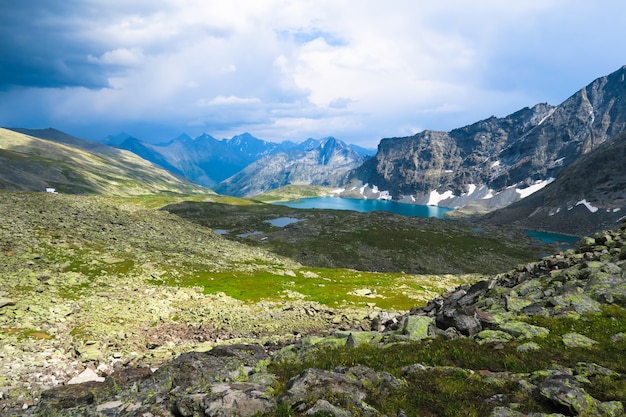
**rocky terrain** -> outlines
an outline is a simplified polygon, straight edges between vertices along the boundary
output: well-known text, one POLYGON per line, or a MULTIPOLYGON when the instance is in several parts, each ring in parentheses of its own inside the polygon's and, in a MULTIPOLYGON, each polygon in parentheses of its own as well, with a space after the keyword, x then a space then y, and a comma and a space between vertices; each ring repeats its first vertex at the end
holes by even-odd
MULTIPOLYGON (((157 367, 127 366, 98 378, 104 364, 96 358, 100 351, 89 344, 76 346, 76 356, 92 347, 94 356, 83 358, 84 373, 71 384, 56 386, 42 392, 36 404, 24 403, 19 410, 4 408, 4 415, 208 416, 247 415, 297 415, 372 416, 382 415, 495 416, 624 416, 626 361, 622 353, 626 345, 626 222, 617 230, 604 232, 584 239, 577 250, 571 250, 517 267, 511 271, 453 289, 403 316, 380 311, 370 315, 367 332, 350 325, 329 335, 305 337, 286 346, 260 342, 222 346, 185 353, 157 367)), ((20 300, 4 297, 1 309, 3 320, 11 316, 20 300)), ((50 350, 46 361, 54 361, 59 350, 50 350)), ((11 351, 11 344, 3 344, 3 358, 11 351)), ((31 353, 45 338, 32 340, 31 353)), ((11 369, 14 363, 4 363, 4 369, 11 369)), ((67 321, 76 313, 63 314, 67 321)), ((203 329, 197 329, 197 335, 207 334, 203 329)))
POLYGON ((131 198, 0 191, 0 415, 23 415, 39 400, 41 393, 55 387, 64 386, 85 372, 98 380, 118 371, 157 366, 188 351, 206 351, 219 344, 250 343, 278 346, 294 342, 306 335, 326 334, 333 329, 369 329, 372 318, 399 315, 399 309, 382 308, 378 305, 402 305, 404 310, 462 282, 472 282, 477 276, 422 276, 310 268, 282 256, 218 236, 212 230, 156 208, 179 201, 180 197, 164 196, 142 196, 131 198))
POLYGON ((626 166, 623 162, 626 158, 626 134, 622 133, 602 145, 562 171, 555 182, 522 200, 504 208, 490 213, 477 221, 497 225, 512 224, 516 226, 558 231, 576 235, 589 235, 600 229, 612 228, 626 216, 626 166))

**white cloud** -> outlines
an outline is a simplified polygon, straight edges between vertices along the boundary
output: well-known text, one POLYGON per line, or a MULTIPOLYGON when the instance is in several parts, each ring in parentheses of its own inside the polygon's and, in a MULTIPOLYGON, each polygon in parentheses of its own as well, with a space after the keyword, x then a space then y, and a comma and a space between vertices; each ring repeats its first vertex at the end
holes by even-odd
POLYGON ((221 95, 210 99, 200 99, 195 103, 199 106, 215 106, 237 104, 252 104, 261 102, 262 101, 255 97, 243 97, 231 96, 226 97, 221 95))
MULTIPOLYGON (((623 64, 620 57, 605 52, 616 49, 626 30, 618 23, 626 11, 626 3, 610 0, 606 2, 608 14, 579 0, 530 0, 523 2, 444 0, 436 2, 401 0, 385 3, 375 0, 262 0, 151 0, 87 0, 74 4, 70 34, 74 54, 78 41, 83 59, 104 74, 110 88, 95 89, 79 88, 22 90, 22 99, 59 100, 49 109, 38 107, 38 116, 58 128, 78 120, 82 125, 108 120, 120 125, 124 123, 165 123, 193 135, 205 131, 212 134, 248 131, 266 138, 299 140, 307 137, 329 135, 374 146, 381 137, 412 134, 422 128, 451 129, 494 114, 501 116, 536 102, 557 100, 623 64), (586 62, 581 64, 579 45, 597 45, 585 50, 586 62), (584 21, 586 31, 578 29, 584 21)), ((12 124, 9 94, 0 94, 0 124, 12 124)), ((91 137, 102 137, 114 132, 99 132, 91 137)))
POLYGON ((133 66, 141 64, 143 60, 143 51, 138 48, 134 48, 130 49, 126 48, 120 48, 115 50, 107 51, 99 57, 95 57, 92 55, 88 55, 88 61, 94 63, 110 65, 133 66))

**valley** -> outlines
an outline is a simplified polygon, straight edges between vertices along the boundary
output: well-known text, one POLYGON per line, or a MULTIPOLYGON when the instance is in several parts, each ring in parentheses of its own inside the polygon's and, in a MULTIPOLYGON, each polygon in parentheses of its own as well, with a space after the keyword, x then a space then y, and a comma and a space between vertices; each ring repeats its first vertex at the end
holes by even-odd
POLYGON ((624 153, 624 67, 584 87, 558 106, 539 104, 502 118, 493 117, 447 132, 425 131, 409 137, 382 139, 376 154, 329 137, 276 145, 244 134, 219 141, 206 133, 194 139, 184 135, 157 146, 126 136, 108 138, 117 148, 77 138, 54 129, 0 129, 0 414, 10 416, 327 416, 622 416, 626 399, 626 245, 624 153), (269 203, 336 194, 354 198, 383 199, 451 208, 444 219, 404 216, 382 211, 365 212, 293 207, 269 203), (531 239, 527 229, 583 236, 575 247, 565 248, 531 239))
POLYGON ((623 411, 623 351, 626 331, 623 288, 626 228, 582 239, 579 248, 533 262, 536 247, 520 232, 493 229, 474 236, 463 225, 436 219, 407 218, 390 214, 291 209, 250 200, 212 195, 113 197, 0 191, 0 272, 4 279, 0 295, 1 385, 0 411, 10 416, 155 415, 191 416, 218 413, 273 415, 305 415, 307 410, 363 415, 404 412, 416 416, 435 409, 442 415, 513 415, 517 412, 553 413, 565 407, 583 411, 561 415, 621 415, 623 411), (369 245, 368 259, 384 258, 393 249, 405 251, 394 261, 409 269, 412 259, 435 259, 421 265, 422 274, 383 270, 385 263, 365 264, 361 251, 369 245), (349 241, 359 250, 346 249, 333 262, 346 261, 347 267, 313 265, 349 241), (291 245, 296 255, 305 246, 319 257, 309 265, 284 252, 291 245), (268 242, 234 235, 252 228, 262 230, 268 242), (265 221, 289 216, 301 220, 279 228, 265 221), (408 236, 427 239, 427 252, 410 245, 408 236), (230 230, 228 236, 214 233, 216 227, 230 230), (375 239, 362 230, 370 227, 375 239))

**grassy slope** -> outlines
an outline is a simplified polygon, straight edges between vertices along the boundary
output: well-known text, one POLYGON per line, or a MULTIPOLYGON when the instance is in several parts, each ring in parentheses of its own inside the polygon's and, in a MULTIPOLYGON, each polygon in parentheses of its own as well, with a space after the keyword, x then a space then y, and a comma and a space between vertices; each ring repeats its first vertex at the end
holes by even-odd
POLYGON ((336 188, 331 188, 318 186, 304 185, 288 185, 283 187, 266 192, 260 195, 255 196, 254 199, 260 201, 270 203, 270 202, 289 201, 304 198, 318 197, 323 196, 336 195, 336 188))
POLYGON ((0 128, 0 188, 28 191, 42 191, 47 187, 54 187, 60 192, 73 194, 102 193, 113 195, 129 195, 167 193, 211 193, 211 191, 188 182, 144 160, 129 152, 106 148, 107 152, 101 151, 102 146, 96 148, 97 152, 91 152, 75 145, 59 143, 0 128))
MULTIPOLYGON (((165 197, 142 197, 124 198, 76 196, 0 191, 0 273, 3 277, 3 295, 18 301, 18 307, 31 305, 46 309, 51 305, 57 305, 59 313, 92 304, 101 306, 116 305, 135 293, 144 303, 133 305, 131 317, 121 313, 117 307, 101 309, 81 308, 65 322, 63 329, 80 328, 84 337, 108 337, 112 325, 119 329, 125 328, 131 333, 153 321, 199 322, 216 319, 213 311, 202 318, 193 310, 222 293, 231 297, 244 313, 249 305, 247 321, 263 321, 252 313, 256 302, 305 302, 326 304, 331 307, 359 307, 365 309, 367 304, 393 309, 405 310, 425 302, 437 293, 474 277, 445 277, 374 273, 304 267, 298 263, 265 250, 230 241, 214 234, 208 229, 162 211, 146 208, 163 203, 165 197), (354 291, 365 287, 378 291, 377 298, 358 295, 354 291), (181 292, 188 300, 183 302, 169 296, 181 292), (112 319, 121 315, 123 323, 112 319)), ((17 321, 27 329, 57 332, 53 313, 49 322, 23 312, 29 319, 15 317, 15 323, 4 315, 0 334, 8 334, 17 321)), ((240 324, 241 330, 250 324, 240 324)))

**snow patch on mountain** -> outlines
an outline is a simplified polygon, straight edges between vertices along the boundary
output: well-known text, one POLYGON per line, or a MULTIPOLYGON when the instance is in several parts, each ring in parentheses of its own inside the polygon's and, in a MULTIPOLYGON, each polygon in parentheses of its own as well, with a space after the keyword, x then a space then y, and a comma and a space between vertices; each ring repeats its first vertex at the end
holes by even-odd
POLYGON ((555 178, 549 178, 546 180, 541 180, 537 181, 532 185, 525 188, 521 189, 516 188, 516 193, 520 194, 520 198, 524 198, 541 189, 555 180, 555 178))
POLYGON ((577 202, 576 205, 576 206, 580 205, 584 205, 591 213, 594 213, 598 211, 598 207, 593 206, 593 205, 586 201, 586 199, 584 199, 582 200, 577 202))

